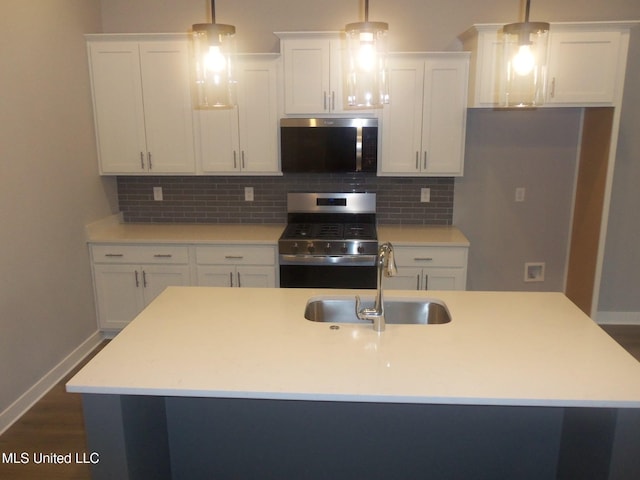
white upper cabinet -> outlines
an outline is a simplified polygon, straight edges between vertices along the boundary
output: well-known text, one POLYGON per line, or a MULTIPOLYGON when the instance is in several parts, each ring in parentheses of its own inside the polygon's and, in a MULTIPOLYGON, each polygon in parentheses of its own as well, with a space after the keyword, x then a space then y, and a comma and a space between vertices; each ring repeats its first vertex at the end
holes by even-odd
POLYGON ((237 66, 238 88, 238 104, 236 108, 219 110, 201 110, 196 112, 197 126, 197 134, 196 139, 199 173, 210 174, 279 174, 278 149, 278 119, 277 84, 278 58, 272 55, 247 55, 240 56, 237 66))
POLYGON ((163 36, 142 40, 133 36, 103 35, 89 35, 87 39, 100 170, 101 174, 160 174, 195 173, 195 157, 193 137, 192 106, 189 82, 189 60, 187 39, 163 36))
POLYGON ((318 114, 339 113, 343 112, 345 102, 342 85, 342 40, 337 32, 310 32, 306 33, 292 32, 281 32, 275 34, 281 38, 281 50, 283 57, 284 79, 284 106, 285 114, 303 114, 307 115, 318 114))
POLYGON ((463 172, 464 147, 465 141, 469 53, 434 53, 430 54, 392 54, 389 60, 390 103, 384 107, 382 117, 382 151, 379 171, 381 175, 411 176, 415 175, 434 176, 460 176, 463 172))
POLYGON ((549 70, 547 104, 605 104, 610 105, 616 102, 618 91, 618 78, 623 79, 627 53, 626 45, 622 45, 623 40, 621 31, 584 31, 572 29, 564 31, 559 29, 550 31, 549 70), (619 72, 622 67, 622 76, 619 72))
MULTIPOLYGON (((551 23, 545 105, 550 107, 559 106, 608 106, 620 104, 624 81, 629 37, 629 29, 635 24, 626 22, 583 22, 579 23, 551 23)), ((494 107, 500 105, 502 54, 502 25, 486 24, 475 26, 460 36, 464 49, 471 51, 470 86, 469 107, 494 107)))

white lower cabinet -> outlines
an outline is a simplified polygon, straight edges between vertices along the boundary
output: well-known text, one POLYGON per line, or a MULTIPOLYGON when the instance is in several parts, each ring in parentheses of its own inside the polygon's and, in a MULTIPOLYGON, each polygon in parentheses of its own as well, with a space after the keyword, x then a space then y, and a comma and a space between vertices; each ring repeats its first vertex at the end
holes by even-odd
POLYGON ((183 286, 191 284, 191 269, 189 261, 188 246, 143 246, 121 245, 92 245, 91 250, 93 265, 94 285, 99 327, 104 330, 113 330, 123 328, 168 286, 183 286))
POLYGON ((396 276, 384 279, 385 289, 420 290, 466 290, 467 264, 467 247, 412 247, 394 246, 395 259, 398 271, 396 276))
POLYGON ((264 288, 276 286, 276 250, 274 246, 248 246, 226 245, 217 245, 213 246, 202 246, 196 247, 196 270, 197 284, 204 286, 239 287, 260 287, 264 288))

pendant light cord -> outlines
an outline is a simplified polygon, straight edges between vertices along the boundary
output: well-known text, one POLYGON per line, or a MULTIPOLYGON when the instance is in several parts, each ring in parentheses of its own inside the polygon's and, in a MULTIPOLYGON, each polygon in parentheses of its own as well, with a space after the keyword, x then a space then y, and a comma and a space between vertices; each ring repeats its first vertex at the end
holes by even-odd
POLYGON ((214 24, 216 23, 215 10, 215 0, 211 0, 211 16, 212 22, 210 23, 214 24))
MULTIPOLYGON (((526 0, 525 13, 525 23, 527 23, 529 22, 530 6, 530 0, 526 0)), ((213 0, 212 1, 213 3, 213 0)))
POLYGON ((365 17, 365 22, 369 22, 368 21, 369 3, 368 0, 365 0, 365 11, 364 9, 365 17))

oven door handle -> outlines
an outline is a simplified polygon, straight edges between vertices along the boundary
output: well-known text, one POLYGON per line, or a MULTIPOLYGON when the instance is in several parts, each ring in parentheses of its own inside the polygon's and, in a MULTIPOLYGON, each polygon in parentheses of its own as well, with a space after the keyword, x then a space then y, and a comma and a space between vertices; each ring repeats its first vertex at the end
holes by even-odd
POLYGON ((336 256, 324 255, 299 255, 279 254, 279 265, 325 265, 329 266, 334 265, 374 266, 376 261, 377 255, 340 255, 336 256))

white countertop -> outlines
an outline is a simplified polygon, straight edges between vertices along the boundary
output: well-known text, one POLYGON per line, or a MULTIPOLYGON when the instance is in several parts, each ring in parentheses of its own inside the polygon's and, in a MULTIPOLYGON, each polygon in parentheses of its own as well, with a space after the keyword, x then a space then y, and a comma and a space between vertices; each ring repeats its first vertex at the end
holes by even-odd
POLYGON ((441 325, 387 325, 386 331, 377 334, 370 325, 341 325, 338 330, 329 329, 331 325, 304 320, 303 311, 308 298, 319 295, 354 295, 363 291, 303 289, 243 289, 196 287, 169 287, 67 384, 67 391, 89 393, 275 399, 499 405, 640 407, 640 364, 561 293, 388 291, 386 297, 436 297, 446 302, 454 321, 441 325))
MULTIPOLYGON (((275 245, 285 228, 285 224, 146 224, 122 223, 117 214, 87 226, 87 241, 91 243, 187 243, 191 244, 206 243, 234 243, 255 244, 266 243, 275 245)), ((396 245, 416 245, 469 246, 469 242, 457 227, 449 226, 422 226, 377 225, 378 237, 381 242, 391 241, 396 245)))

